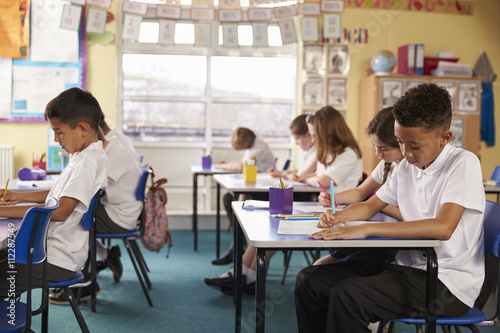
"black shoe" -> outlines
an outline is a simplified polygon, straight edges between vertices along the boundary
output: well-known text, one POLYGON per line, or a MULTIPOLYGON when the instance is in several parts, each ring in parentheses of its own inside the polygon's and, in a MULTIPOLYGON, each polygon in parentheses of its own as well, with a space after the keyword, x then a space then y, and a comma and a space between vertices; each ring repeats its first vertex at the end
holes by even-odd
MULTIPOLYGON (((205 284, 212 288, 213 288, 220 291, 227 289, 234 289, 234 278, 233 274, 229 271, 229 276, 225 277, 209 278, 205 278, 204 280, 205 284)), ((246 277, 243 278, 246 279, 246 277)))
POLYGON ((113 278, 115 282, 119 282, 120 279, 122 275, 123 269, 123 268, 122 264, 120 260, 121 254, 119 246, 115 246, 111 247, 108 251, 108 256, 105 262, 108 267, 110 268, 113 273, 113 278))
MULTIPOLYGON (((244 294, 255 295, 255 282, 254 282, 247 284, 246 285, 245 280, 244 278, 242 289, 242 293, 244 294)), ((227 295, 233 295, 234 293, 234 285, 231 286, 225 287, 219 290, 223 293, 227 295)))
MULTIPOLYGON (((55 288, 49 291, 49 302, 53 304, 60 305, 69 305, 69 301, 65 292, 63 288, 55 288)), ((84 301, 91 298, 91 290, 92 286, 90 285, 86 287, 83 287, 81 293, 80 297, 80 301, 84 301)), ((74 289, 71 290, 76 299, 76 297, 80 288, 73 288, 74 289)), ((97 286, 96 296, 102 294, 98 284, 97 286)))
POLYGON ((233 251, 234 250, 230 249, 221 257, 213 260, 212 261, 211 263, 214 265, 225 265, 229 264, 233 262, 233 251))
POLYGON ((101 271, 107 268, 107 265, 105 261, 97 261, 96 264, 96 274, 97 274, 101 271))

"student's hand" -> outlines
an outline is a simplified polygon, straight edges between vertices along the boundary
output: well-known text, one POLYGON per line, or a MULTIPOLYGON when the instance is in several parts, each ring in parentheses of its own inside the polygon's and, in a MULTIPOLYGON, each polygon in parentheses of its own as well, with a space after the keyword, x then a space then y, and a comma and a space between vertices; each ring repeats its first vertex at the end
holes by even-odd
POLYGON ((326 240, 337 239, 364 239, 368 236, 366 225, 346 226, 342 223, 341 223, 332 228, 326 229, 313 234, 308 236, 309 238, 316 239, 322 239, 326 240))
POLYGON ((4 189, 2 189, 0 193, 0 205, 14 205, 20 202, 20 198, 19 200, 16 196, 16 192, 8 191, 7 192, 5 196, 3 196, 4 189))
POLYGON ((215 166, 215 169, 228 169, 228 163, 226 162, 221 162, 215 166))
POLYGON ((348 221, 346 217, 344 215, 343 211, 336 211, 334 215, 331 209, 329 209, 321 215, 317 225, 318 228, 328 228, 333 227, 348 221))
POLYGON ((270 168, 267 170, 268 176, 269 174, 272 178, 273 177, 277 178, 282 177, 282 171, 275 169, 270 168))
POLYGON ((322 191, 318 197, 318 200, 320 204, 324 207, 332 207, 331 196, 330 194, 323 191, 322 191))

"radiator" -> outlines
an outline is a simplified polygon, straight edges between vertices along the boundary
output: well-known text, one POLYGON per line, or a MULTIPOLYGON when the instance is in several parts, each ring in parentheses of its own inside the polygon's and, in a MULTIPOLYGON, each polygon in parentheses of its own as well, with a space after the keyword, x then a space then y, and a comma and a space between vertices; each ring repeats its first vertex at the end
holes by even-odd
POLYGON ((14 180, 14 145, 0 145, 0 186, 6 183, 7 179, 14 180))

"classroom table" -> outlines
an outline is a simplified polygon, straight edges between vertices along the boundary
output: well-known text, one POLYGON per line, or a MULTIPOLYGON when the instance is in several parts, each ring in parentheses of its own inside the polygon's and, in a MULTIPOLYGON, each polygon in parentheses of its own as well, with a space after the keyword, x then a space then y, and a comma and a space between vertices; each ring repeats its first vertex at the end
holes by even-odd
MULTIPOLYGON (((217 174, 213 176, 213 178, 217 184, 217 201, 216 224, 216 238, 217 258, 219 257, 220 239, 220 191, 221 187, 234 194, 236 199, 240 194, 264 193, 269 192, 269 187, 278 185, 280 179, 272 177, 266 173, 257 173, 256 182, 245 182, 242 173, 238 174, 217 174)), ((292 183, 293 187, 294 193, 318 193, 322 190, 320 188, 311 186, 300 182, 290 182, 286 179, 285 184, 292 183)))
MULTIPOLYGON (((47 177, 47 180, 31 181, 22 181, 18 178, 9 181, 8 187, 7 189, 12 191, 21 192, 26 192, 44 190, 50 190, 56 182, 58 175, 51 175, 47 177)), ((0 185, 0 189, 5 189, 5 184, 0 185)))
POLYGON ((355 240, 310 240, 307 235, 277 235, 280 218, 270 216, 268 210, 247 210, 242 208, 242 202, 233 201, 232 207, 237 220, 234 231, 235 252, 234 256, 235 270, 235 332, 241 332, 242 273, 241 272, 242 244, 243 232, 246 238, 248 246, 253 246, 257 253, 255 318, 256 332, 265 332, 265 250, 297 250, 343 248, 385 248, 424 249, 427 254, 427 276, 426 307, 427 311, 426 320, 426 332, 436 333, 436 316, 435 311, 431 305, 436 298, 438 281, 437 274, 437 258, 434 248, 441 245, 441 241, 425 239, 404 239, 374 238, 355 240))
POLYGON ((500 203, 500 186, 485 186, 484 189, 486 194, 496 194, 497 198, 497 203, 500 203))
MULTIPOLYGON (((198 176, 212 176, 218 174, 230 174, 241 173, 241 170, 216 169, 214 164, 210 169, 205 169, 199 164, 192 164, 190 167, 193 178, 193 207, 192 224, 192 228, 194 235, 194 251, 197 251, 197 242, 198 220, 198 212, 197 208, 198 192, 198 176)), ((219 246, 217 246, 216 251, 216 257, 219 257, 219 246)), ((219 208, 220 202, 217 200, 217 211, 219 208)), ((217 230, 218 235, 219 230, 217 230)), ((216 242, 219 244, 219 241, 216 242)))

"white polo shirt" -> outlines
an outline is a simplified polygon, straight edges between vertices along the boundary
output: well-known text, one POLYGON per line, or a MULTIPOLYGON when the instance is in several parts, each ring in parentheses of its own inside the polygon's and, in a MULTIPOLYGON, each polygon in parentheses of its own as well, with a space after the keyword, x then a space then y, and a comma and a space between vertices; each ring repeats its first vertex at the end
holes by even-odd
MULTIPOLYGON (((452 294, 468 306, 472 307, 478 295, 484 279, 484 254, 482 221, 485 204, 485 199, 480 162, 473 153, 447 145, 436 159, 427 169, 423 170, 411 165, 405 160, 401 161, 394 176, 383 185, 376 194, 382 201, 399 207, 404 221, 411 221, 432 218, 436 217, 439 210, 444 203, 453 203, 465 207, 464 212, 454 232, 449 240, 441 242, 441 246, 435 248, 438 260, 438 277, 446 286, 452 294)), ((400 250, 396 257, 396 264, 425 270, 427 260, 420 251, 400 250)))
MULTIPOLYGON (((363 165, 362 161, 352 149, 348 147, 344 152, 336 157, 333 163, 326 167, 321 162, 317 161, 316 175, 319 176, 326 175, 336 183, 334 190, 337 193, 357 187, 362 176, 363 170, 363 165)), ((331 160, 329 155, 327 160, 331 160)))
POLYGON ((268 169, 272 167, 274 161, 274 157, 272 151, 264 140, 257 136, 253 145, 251 148, 245 150, 243 156, 242 161, 244 164, 246 160, 251 159, 255 156, 257 163, 257 168, 258 172, 264 172, 268 169))
POLYGON ((303 151, 301 150, 299 158, 299 165, 297 171, 299 173, 310 166, 311 164, 315 162, 317 158, 315 145, 313 144, 307 151, 303 151))
POLYGON ((47 259, 49 263, 74 272, 83 268, 88 255, 88 240, 89 232, 83 228, 80 222, 83 215, 88 209, 89 204, 93 196, 101 188, 106 186, 108 171, 108 161, 102 146, 102 142, 98 141, 90 145, 83 151, 73 154, 68 164, 58 178, 55 184, 49 192, 47 198, 56 197, 59 201, 60 197, 70 197, 79 201, 75 209, 63 222, 50 222, 48 230, 47 251, 47 259))
MULTIPOLYGON (((372 171, 371 176, 375 182, 379 183, 377 184, 382 184, 383 180, 385 165, 385 161, 381 160, 374 170, 372 171)), ((386 181, 394 174, 394 172, 398 165, 398 163, 394 162, 391 165, 386 181)))
POLYGON ((117 140, 126 148, 135 154, 135 155, 138 159, 138 155, 134 147, 131 142, 126 136, 123 132, 117 131, 115 129, 111 129, 105 136, 106 139, 112 141, 110 140, 115 139, 117 140))
POLYGON ((135 155, 117 140, 114 139, 109 141, 105 148, 109 163, 108 185, 105 191, 105 195, 102 197, 101 202, 104 206, 106 212, 113 222, 122 228, 130 230, 136 227, 138 217, 142 209, 142 202, 137 200, 135 194, 142 172, 140 162, 135 155))

